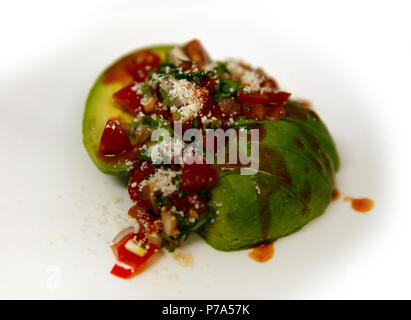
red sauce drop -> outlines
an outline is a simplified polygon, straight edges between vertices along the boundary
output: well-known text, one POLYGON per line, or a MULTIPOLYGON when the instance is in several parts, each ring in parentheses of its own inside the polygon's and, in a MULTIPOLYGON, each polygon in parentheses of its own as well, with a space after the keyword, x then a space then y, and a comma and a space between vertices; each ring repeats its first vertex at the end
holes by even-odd
POLYGON ((351 201, 351 205, 353 209, 359 212, 364 213, 369 211, 373 208, 374 204, 373 200, 372 200, 368 198, 357 198, 359 199, 349 197, 345 197, 344 200, 345 201, 351 201))
POLYGON ((341 195, 338 189, 334 189, 332 193, 332 201, 335 201, 340 198, 340 194, 341 195))
POLYGON ((260 263, 263 263, 268 261, 273 257, 274 253, 274 251, 273 242, 270 243, 261 245, 254 248, 253 247, 253 251, 249 253, 249 257, 256 261, 260 263))

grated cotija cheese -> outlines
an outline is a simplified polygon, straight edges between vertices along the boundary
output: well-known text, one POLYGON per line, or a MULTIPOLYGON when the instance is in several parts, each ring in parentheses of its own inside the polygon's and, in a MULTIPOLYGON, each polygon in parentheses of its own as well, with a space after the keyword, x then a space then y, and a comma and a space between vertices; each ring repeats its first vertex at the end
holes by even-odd
POLYGON ((151 175, 146 179, 142 181, 139 185, 140 192, 146 185, 153 183, 153 191, 155 192, 160 191, 165 197, 177 191, 177 187, 174 180, 177 176, 181 174, 181 171, 177 171, 161 169, 158 169, 155 173, 151 175))
POLYGON ((169 109, 174 113, 178 111, 180 119, 183 123, 197 116, 204 103, 204 96, 208 93, 207 89, 201 88, 185 79, 166 78, 162 78, 160 81, 160 85, 163 90, 166 91, 172 100, 173 104, 169 109))

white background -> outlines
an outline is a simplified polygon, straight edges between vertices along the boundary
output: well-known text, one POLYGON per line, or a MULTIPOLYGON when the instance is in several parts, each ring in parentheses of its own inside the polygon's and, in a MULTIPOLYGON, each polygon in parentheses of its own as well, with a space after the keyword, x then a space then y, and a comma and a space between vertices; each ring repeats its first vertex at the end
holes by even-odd
POLYGON ((0 126, 0 298, 290 298, 411 298, 411 256, 410 164, 411 80, 410 6, 408 1, 84 1, 2 1, 0 7, 0 104, 2 119, 0 126), (332 204, 326 215, 316 220, 297 234, 277 241, 275 258, 267 264, 259 265, 247 258, 246 252, 228 254, 216 252, 195 237, 186 247, 196 260, 192 270, 182 269, 169 255, 164 255, 142 276, 126 283, 107 274, 113 260, 106 243, 124 222, 112 215, 124 215, 129 205, 124 187, 117 180, 104 176, 95 170, 81 144, 81 120, 84 102, 91 84, 102 69, 119 56, 137 47, 155 43, 176 43, 186 41, 194 37, 200 38, 213 57, 239 56, 261 66, 276 77, 283 86, 298 96, 310 99, 329 126, 336 140, 342 159, 342 167, 337 179, 338 187, 347 195, 373 197, 376 208, 365 216, 355 213, 342 201, 332 204))

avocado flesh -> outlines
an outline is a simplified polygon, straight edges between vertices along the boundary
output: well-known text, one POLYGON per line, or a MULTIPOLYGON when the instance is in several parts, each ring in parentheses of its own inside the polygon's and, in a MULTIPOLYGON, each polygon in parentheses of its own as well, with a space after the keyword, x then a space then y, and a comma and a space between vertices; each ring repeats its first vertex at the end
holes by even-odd
POLYGON ((287 117, 276 122, 262 121, 257 122, 264 133, 264 137, 260 142, 259 152, 260 156, 259 171, 256 175, 242 175, 235 171, 220 176, 217 185, 212 189, 210 207, 218 213, 214 222, 207 225, 200 231, 201 236, 215 249, 225 251, 230 251, 248 248, 264 243, 270 242, 299 230, 306 224, 323 213, 331 201, 332 192, 334 188, 334 175, 339 166, 339 158, 333 141, 325 126, 316 114, 295 102, 286 103, 287 117))
MULTIPOLYGON (((124 80, 107 83, 104 82, 104 76, 107 70, 114 67, 124 59, 135 54, 139 51, 137 50, 120 59, 102 73, 97 79, 89 93, 83 118, 82 130, 83 134, 83 143, 90 157, 99 170, 106 174, 121 176, 127 176, 131 174, 124 163, 110 163, 103 160, 99 155, 99 146, 104 127, 108 119, 115 118, 121 118, 128 122, 132 121, 134 117, 117 106, 114 101, 113 94, 130 83, 131 79, 125 78, 124 80)), ((158 54, 163 61, 165 61, 168 53, 174 46, 170 45, 156 46, 145 48, 153 51, 158 54)))

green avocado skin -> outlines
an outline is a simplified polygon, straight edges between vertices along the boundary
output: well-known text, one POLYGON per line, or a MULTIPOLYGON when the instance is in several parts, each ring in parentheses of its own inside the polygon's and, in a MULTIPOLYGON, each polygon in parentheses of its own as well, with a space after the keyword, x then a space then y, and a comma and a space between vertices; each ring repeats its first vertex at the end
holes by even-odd
POLYGON ((310 221, 322 214, 330 203, 335 182, 335 174, 339 166, 339 158, 333 141, 326 127, 318 116, 314 112, 292 101, 286 104, 287 117, 276 122, 266 121, 260 121, 256 122, 263 135, 259 148, 259 172, 254 175, 241 175, 236 171, 221 175, 217 184, 212 190, 210 206, 216 213, 215 221, 207 225, 200 231, 200 235, 213 247, 218 250, 229 251, 244 249, 272 241, 297 231, 310 221))

